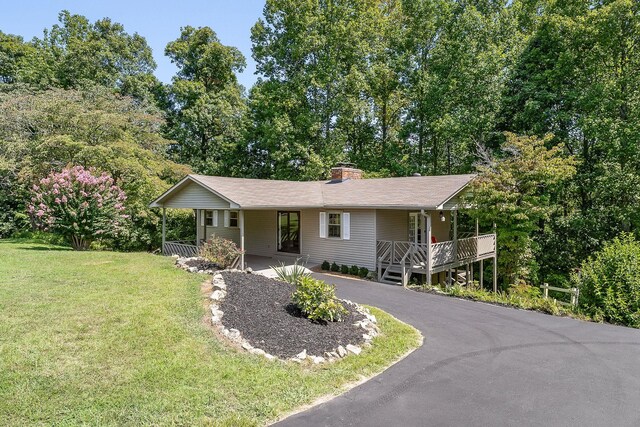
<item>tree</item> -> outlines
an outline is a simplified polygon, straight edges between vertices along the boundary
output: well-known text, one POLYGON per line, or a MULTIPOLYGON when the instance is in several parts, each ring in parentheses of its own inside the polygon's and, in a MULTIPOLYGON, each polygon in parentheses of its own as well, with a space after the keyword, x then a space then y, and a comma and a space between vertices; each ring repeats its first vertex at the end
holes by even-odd
MULTIPOLYGON (((148 207, 148 203, 189 172, 189 168, 174 163, 166 158, 166 149, 172 142, 162 137, 160 132, 164 122, 160 113, 154 106, 115 94, 103 87, 85 87, 83 91, 56 89, 41 91, 13 84, 0 86, 0 201, 9 200, 0 214, 2 235, 8 235, 29 225, 24 216, 29 198, 29 189, 42 177, 54 170, 60 170, 70 164, 98 168, 113 177, 127 194, 127 214, 131 216, 128 227, 112 245, 121 249, 150 249, 158 246, 160 241, 160 215, 148 207)), ((169 231, 188 230, 189 223, 181 226, 178 218, 186 219, 185 214, 172 214, 171 220, 176 220, 169 231)))
POLYGON ((180 37, 166 46, 165 54, 180 68, 169 90, 171 104, 169 117, 168 134, 180 143, 173 152, 179 161, 192 165, 198 172, 212 174, 233 174, 230 165, 234 164, 237 147, 243 141, 244 119, 246 105, 243 95, 243 89, 238 83, 235 74, 245 68, 245 60, 238 49, 221 44, 214 31, 210 27, 196 28, 189 26, 182 28, 180 37))
POLYGON ((470 200, 474 207, 468 214, 478 219, 481 225, 488 227, 495 223, 497 234, 499 272, 503 276, 505 285, 516 283, 517 279, 531 279, 534 272, 534 245, 533 234, 541 230, 541 223, 550 216, 556 208, 549 200, 549 193, 557 186, 574 175, 576 162, 573 158, 564 156, 561 145, 548 149, 544 146, 551 140, 552 136, 548 135, 543 139, 506 133, 506 141, 502 144, 500 158, 486 159, 486 163, 478 166, 480 175, 472 184, 470 200))
POLYGON ((638 3, 626 0, 600 2, 567 1, 551 3, 546 7, 538 28, 510 72, 509 88, 506 92, 503 127, 518 133, 541 135, 551 131, 555 136, 550 145, 560 144, 579 161, 575 177, 548 197, 561 201, 562 206, 546 225, 553 231, 537 238, 540 243, 539 257, 545 277, 561 272, 577 267, 587 256, 620 232, 640 230, 640 218, 638 211, 640 180, 640 128, 640 101, 636 95, 640 86, 640 16, 638 3))
POLYGON ((126 195, 115 183, 112 177, 105 173, 97 174, 95 168, 85 169, 81 166, 67 167, 59 172, 53 172, 40 180, 38 185, 34 185, 32 189, 33 194, 28 210, 34 221, 40 228, 56 233, 69 238, 75 250, 86 250, 94 239, 105 237, 116 237, 123 228, 128 215, 124 214, 126 195))

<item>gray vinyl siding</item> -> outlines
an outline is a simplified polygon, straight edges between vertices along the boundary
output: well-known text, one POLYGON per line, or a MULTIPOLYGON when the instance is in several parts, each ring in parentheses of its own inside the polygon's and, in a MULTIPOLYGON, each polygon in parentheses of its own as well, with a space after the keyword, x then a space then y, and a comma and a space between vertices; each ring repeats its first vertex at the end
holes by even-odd
POLYGON ((275 210, 261 211, 245 211, 244 215, 245 221, 245 247, 247 254, 271 257, 274 255, 277 249, 277 215, 275 210))
MULTIPOLYGON (((209 239, 213 235, 234 241, 240 247, 240 231, 238 227, 224 227, 223 214, 222 210, 219 213, 219 218, 218 227, 206 226, 206 238, 209 239)), ((246 241, 246 234, 245 236, 245 243, 246 241)))
POLYGON ((356 265, 368 268, 372 271, 375 267, 376 235, 376 210, 355 210, 346 209, 340 211, 350 213, 350 240, 319 237, 319 213, 323 211, 328 212, 333 210, 310 209, 301 211, 301 250, 303 257, 308 255, 310 264, 318 264, 324 261, 335 262, 339 264, 356 265))
POLYGON ((186 186, 176 193, 170 198, 164 202, 164 207, 169 208, 182 208, 205 209, 230 209, 230 203, 217 196, 200 185, 191 181, 186 186))
POLYGON ((377 240, 403 241, 407 241, 409 236, 408 229, 409 215, 407 210, 376 210, 376 228, 377 240))

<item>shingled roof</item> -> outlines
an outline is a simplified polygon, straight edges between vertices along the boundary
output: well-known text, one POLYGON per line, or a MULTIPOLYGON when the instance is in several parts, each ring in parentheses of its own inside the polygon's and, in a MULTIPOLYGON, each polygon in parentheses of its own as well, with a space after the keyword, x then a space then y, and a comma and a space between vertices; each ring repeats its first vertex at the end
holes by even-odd
POLYGON ((390 178, 358 179, 339 181, 308 181, 304 182, 221 177, 192 174, 188 176, 153 202, 150 206, 161 206, 164 200, 168 200, 173 193, 193 181, 243 209, 294 208, 375 208, 402 209, 441 209, 444 204, 457 195, 474 179, 475 175, 419 176, 390 178))

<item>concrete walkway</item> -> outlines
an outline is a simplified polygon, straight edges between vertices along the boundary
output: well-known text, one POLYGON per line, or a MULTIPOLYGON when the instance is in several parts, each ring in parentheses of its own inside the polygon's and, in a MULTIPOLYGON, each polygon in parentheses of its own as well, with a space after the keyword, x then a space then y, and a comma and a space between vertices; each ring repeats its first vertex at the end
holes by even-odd
POLYGON ((321 278, 336 285, 339 297, 379 307, 420 330, 425 338, 424 346, 380 375, 337 398, 282 421, 281 426, 596 426, 640 426, 640 330, 593 323, 428 294, 423 294, 397 287, 318 274, 321 278))

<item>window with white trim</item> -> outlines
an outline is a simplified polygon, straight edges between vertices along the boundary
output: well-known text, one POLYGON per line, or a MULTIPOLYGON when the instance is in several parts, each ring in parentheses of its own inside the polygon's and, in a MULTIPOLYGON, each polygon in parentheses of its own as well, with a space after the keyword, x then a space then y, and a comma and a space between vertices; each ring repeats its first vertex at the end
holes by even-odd
POLYGON ((229 227, 238 227, 238 215, 239 215, 238 211, 230 211, 229 214, 229 227))
POLYGON ((205 225, 208 226, 212 226, 214 225, 213 218, 214 214, 212 210, 205 210, 205 225))
POLYGON ((328 229, 327 236, 330 238, 341 238, 342 236, 341 213, 333 212, 328 212, 328 219, 327 223, 328 229))

